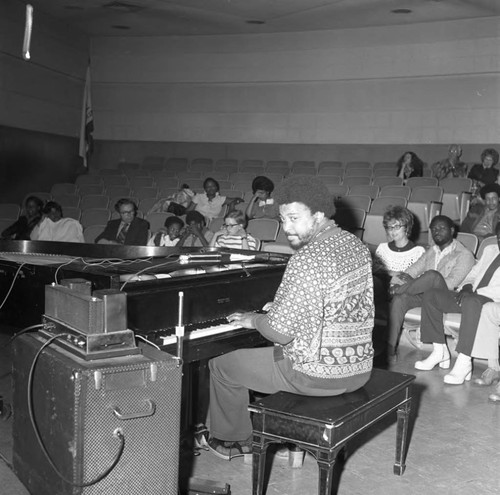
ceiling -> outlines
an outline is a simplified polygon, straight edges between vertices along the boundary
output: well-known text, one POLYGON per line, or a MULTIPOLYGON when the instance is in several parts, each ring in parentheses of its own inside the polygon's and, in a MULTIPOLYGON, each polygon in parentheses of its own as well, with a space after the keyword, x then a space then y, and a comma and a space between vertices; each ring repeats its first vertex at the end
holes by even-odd
POLYGON ((500 0, 170 0, 30 0, 36 12, 41 11, 91 36, 221 35, 308 31, 395 25, 496 16, 500 16, 500 0), (410 12, 392 13, 398 9, 409 10, 410 12))

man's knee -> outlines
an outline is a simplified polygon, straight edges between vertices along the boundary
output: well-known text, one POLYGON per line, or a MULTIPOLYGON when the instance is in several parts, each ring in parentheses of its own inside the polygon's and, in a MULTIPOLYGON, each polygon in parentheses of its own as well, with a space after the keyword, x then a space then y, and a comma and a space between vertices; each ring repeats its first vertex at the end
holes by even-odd
POLYGON ((429 284, 429 289, 433 288, 436 286, 441 286, 443 281, 444 282, 446 287, 446 284, 443 277, 441 273, 436 270, 428 270, 422 274, 420 278, 424 281, 429 284))

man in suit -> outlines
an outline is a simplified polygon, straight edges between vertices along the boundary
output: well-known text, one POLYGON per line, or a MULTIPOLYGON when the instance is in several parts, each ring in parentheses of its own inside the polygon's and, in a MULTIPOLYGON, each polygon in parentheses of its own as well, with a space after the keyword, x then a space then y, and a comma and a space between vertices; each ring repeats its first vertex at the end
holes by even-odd
POLYGON ((101 244, 145 245, 147 245, 148 237, 149 223, 146 221, 137 217, 137 205, 131 200, 126 198, 122 198, 115 204, 115 209, 120 215, 120 219, 110 220, 102 233, 96 238, 95 242, 101 244))
POLYGON ((462 313, 459 334, 459 338, 456 349, 459 355, 452 371, 444 377, 445 383, 454 384, 461 384, 466 380, 470 380, 472 369, 471 356, 483 305, 491 301, 500 302, 500 223, 496 228, 497 245, 486 246, 481 257, 461 285, 458 292, 444 289, 433 289, 426 292, 423 296, 421 324, 421 337, 423 342, 432 342, 434 350, 425 360, 415 362, 415 368, 421 370, 432 370, 437 364, 442 368, 448 368, 450 364, 450 354, 446 344, 443 321, 443 313, 462 313))

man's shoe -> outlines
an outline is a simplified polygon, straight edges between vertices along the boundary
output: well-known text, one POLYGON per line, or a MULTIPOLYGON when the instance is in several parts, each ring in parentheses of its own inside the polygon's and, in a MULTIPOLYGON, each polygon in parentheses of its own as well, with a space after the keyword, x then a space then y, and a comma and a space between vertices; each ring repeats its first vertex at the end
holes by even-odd
POLYGON ((207 446, 208 450, 212 453, 218 457, 229 461, 234 458, 244 456, 252 453, 252 446, 250 441, 237 442, 233 442, 223 441, 212 437, 208 439, 207 446))
POLYGON ((500 371, 492 369, 493 368, 488 368, 482 373, 481 377, 474 380, 474 384, 478 385, 479 386, 488 386, 494 383, 495 382, 500 380, 500 371))
POLYGON ((492 402, 496 403, 500 403, 500 384, 498 384, 496 388, 495 393, 490 394, 488 398, 489 401, 492 402))

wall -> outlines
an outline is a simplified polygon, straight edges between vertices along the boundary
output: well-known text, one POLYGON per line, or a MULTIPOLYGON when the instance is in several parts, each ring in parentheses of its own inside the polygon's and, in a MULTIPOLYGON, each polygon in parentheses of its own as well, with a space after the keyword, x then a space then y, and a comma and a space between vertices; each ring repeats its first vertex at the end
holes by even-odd
POLYGON ((35 9, 30 61, 22 60, 22 46, 24 29, 25 3, 13 0, 1 0, 0 5, 0 156, 1 173, 0 192, 3 201, 21 200, 26 192, 50 189, 50 183, 73 179, 81 162, 78 156, 78 138, 80 127, 84 76, 88 58, 88 39, 66 29, 35 9))
POLYGON ((391 145, 464 143, 477 144, 497 142, 500 128, 500 39, 498 18, 481 19, 368 29, 256 35, 144 38, 96 38, 92 40, 94 108, 96 119, 96 137, 106 141, 135 141, 209 143, 261 143, 391 145))

